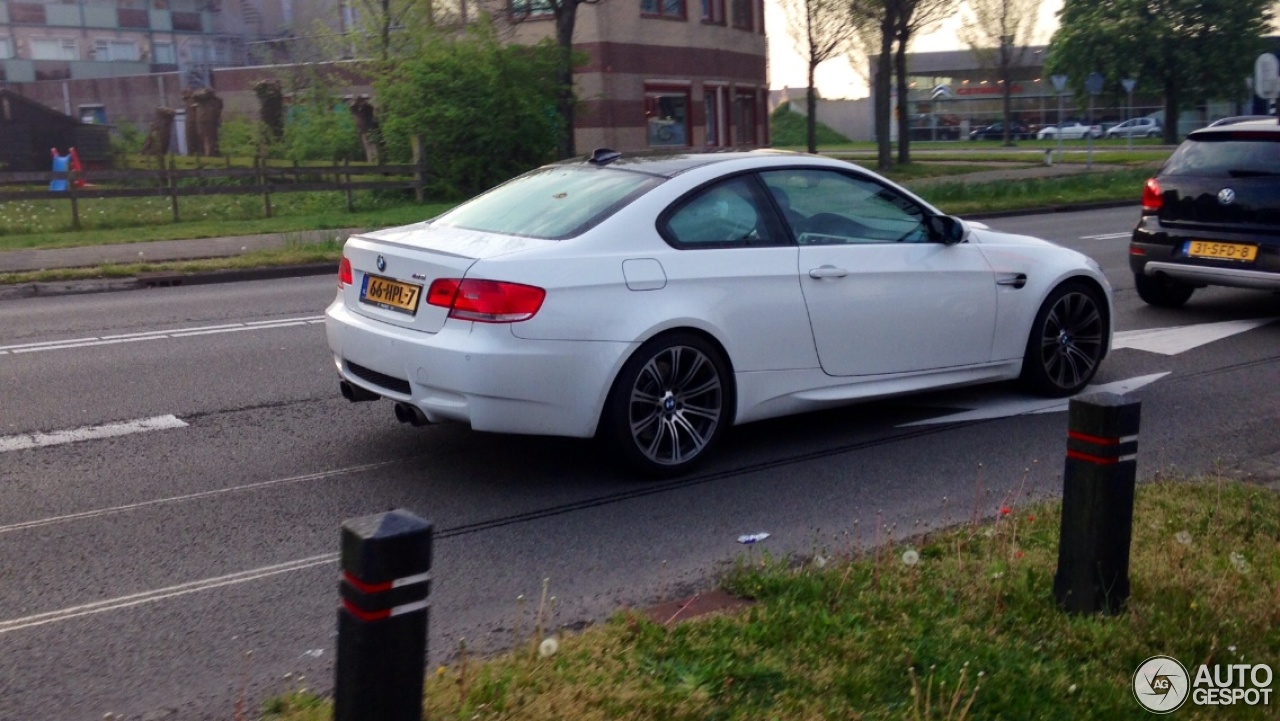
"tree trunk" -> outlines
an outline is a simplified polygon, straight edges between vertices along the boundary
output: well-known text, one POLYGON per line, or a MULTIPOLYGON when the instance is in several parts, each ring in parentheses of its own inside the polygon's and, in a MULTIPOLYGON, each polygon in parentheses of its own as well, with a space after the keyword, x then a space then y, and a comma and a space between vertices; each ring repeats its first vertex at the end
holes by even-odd
POLYGON ((807 148, 809 153, 817 154, 817 131, 816 108, 817 96, 815 86, 816 63, 810 61, 808 67, 808 84, 806 98, 806 104, 807 118, 806 122, 807 130, 807 148))
POLYGON ((1178 95, 1179 89, 1175 82, 1166 79, 1164 86, 1164 94, 1165 98, 1164 111, 1163 134, 1162 142, 1167 145, 1175 145, 1179 142, 1178 129, 1178 121, 1180 112, 1178 95))
POLYGON ((579 0, 559 0, 555 17, 557 42, 560 50, 560 58, 554 79, 559 89, 557 102, 562 124, 558 152, 559 159, 571 158, 576 155, 575 142, 575 112, 576 100, 573 89, 573 35, 576 22, 576 12, 579 0))
POLYGON ((1000 54, 1000 78, 1002 83, 1003 119, 1003 144, 1007 147, 1013 145, 1012 132, 1012 92, 1011 73, 1012 67, 1011 49, 1008 42, 1002 42, 1000 54))
POLYGON ((880 33, 880 51, 874 80, 875 86, 875 129, 877 141, 877 168, 881 170, 891 169, 893 162, 890 136, 892 53, 896 14, 890 4, 886 2, 885 15, 881 20, 880 33))
POLYGON ((897 38, 897 46, 894 58, 897 90, 898 159, 900 166, 910 163, 910 117, 909 113, 906 50, 909 39, 909 33, 900 31, 897 38))

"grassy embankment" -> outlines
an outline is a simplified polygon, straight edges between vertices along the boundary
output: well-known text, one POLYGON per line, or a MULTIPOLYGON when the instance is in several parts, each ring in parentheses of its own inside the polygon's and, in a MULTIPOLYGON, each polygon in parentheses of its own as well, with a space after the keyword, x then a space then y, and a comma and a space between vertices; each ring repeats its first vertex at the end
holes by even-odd
MULTIPOLYGON (((631 610, 578 634, 543 633, 515 639, 515 650, 486 660, 456 653, 454 662, 429 672, 424 708, 433 721, 487 719, 553 720, 632 719, 1111 719, 1145 717, 1129 689, 1137 665, 1152 655, 1172 655, 1194 672, 1195 664, 1274 663, 1280 658, 1280 496, 1273 489, 1220 479, 1191 482, 1158 481, 1139 486, 1131 558, 1132 596, 1123 615, 1076 618, 1057 611, 1052 594, 1060 519, 1058 503, 1020 506, 1015 496, 1004 499, 994 521, 978 521, 921 538, 900 540, 878 533, 879 544, 863 548, 846 534, 831 540, 816 539, 813 555, 802 559, 773 558, 766 552, 746 551, 723 588, 754 602, 744 610, 673 623, 631 610), (545 638, 554 638, 557 650, 547 656, 545 638)), ((317 721, 330 718, 329 702, 293 687, 267 704, 267 718, 277 721, 317 721)), ((1177 713, 1183 719, 1274 719, 1277 700, 1267 707, 1198 707, 1189 702, 1177 713)), ((545 623, 544 617, 524 622, 527 629, 545 623)))

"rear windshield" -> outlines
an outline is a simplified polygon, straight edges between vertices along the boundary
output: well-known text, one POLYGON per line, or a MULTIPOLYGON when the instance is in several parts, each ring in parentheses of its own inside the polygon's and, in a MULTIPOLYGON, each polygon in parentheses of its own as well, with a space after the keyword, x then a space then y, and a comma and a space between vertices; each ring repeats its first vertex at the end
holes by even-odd
POLYGON ((1280 175, 1280 133, 1243 131, 1239 133, 1208 134, 1185 140, 1169 159, 1161 172, 1165 175, 1184 175, 1240 177, 1280 175))
POLYGON ((530 172, 505 183, 463 204, 434 220, 433 224, 542 239, 562 239, 577 235, 599 223, 635 198, 662 182, 663 178, 630 171, 579 166, 555 166, 530 172))

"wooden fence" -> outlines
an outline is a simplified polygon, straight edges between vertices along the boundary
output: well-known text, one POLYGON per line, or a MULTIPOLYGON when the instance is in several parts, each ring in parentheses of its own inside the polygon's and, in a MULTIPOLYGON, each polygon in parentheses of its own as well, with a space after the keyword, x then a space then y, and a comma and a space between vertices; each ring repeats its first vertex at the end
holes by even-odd
POLYGON ((333 191, 345 192, 348 211, 354 210, 353 193, 358 190, 413 190, 417 202, 423 202, 426 173, 421 152, 414 152, 419 161, 411 164, 357 165, 335 163, 331 166, 275 166, 256 159, 252 168, 228 167, 177 169, 172 157, 167 168, 118 170, 0 172, 0 202, 19 200, 63 200, 69 203, 74 228, 81 228, 79 201, 89 199, 156 197, 169 197, 174 222, 181 222, 180 197, 226 195, 258 195, 262 198, 265 217, 272 217, 272 196, 279 193, 333 191), (4 189, 9 187, 42 183, 46 189, 4 189), (48 190, 52 181, 65 180, 66 190, 48 190))

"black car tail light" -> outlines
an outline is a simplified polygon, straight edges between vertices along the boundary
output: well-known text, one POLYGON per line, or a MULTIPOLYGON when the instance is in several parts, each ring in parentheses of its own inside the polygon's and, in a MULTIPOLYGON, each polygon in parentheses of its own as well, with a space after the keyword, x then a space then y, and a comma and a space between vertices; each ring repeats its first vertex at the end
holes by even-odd
POLYGON ((1142 211, 1144 215, 1149 215, 1157 213, 1161 209, 1163 202, 1162 191, 1158 179, 1153 177, 1147 180, 1143 190, 1142 203, 1142 211))

